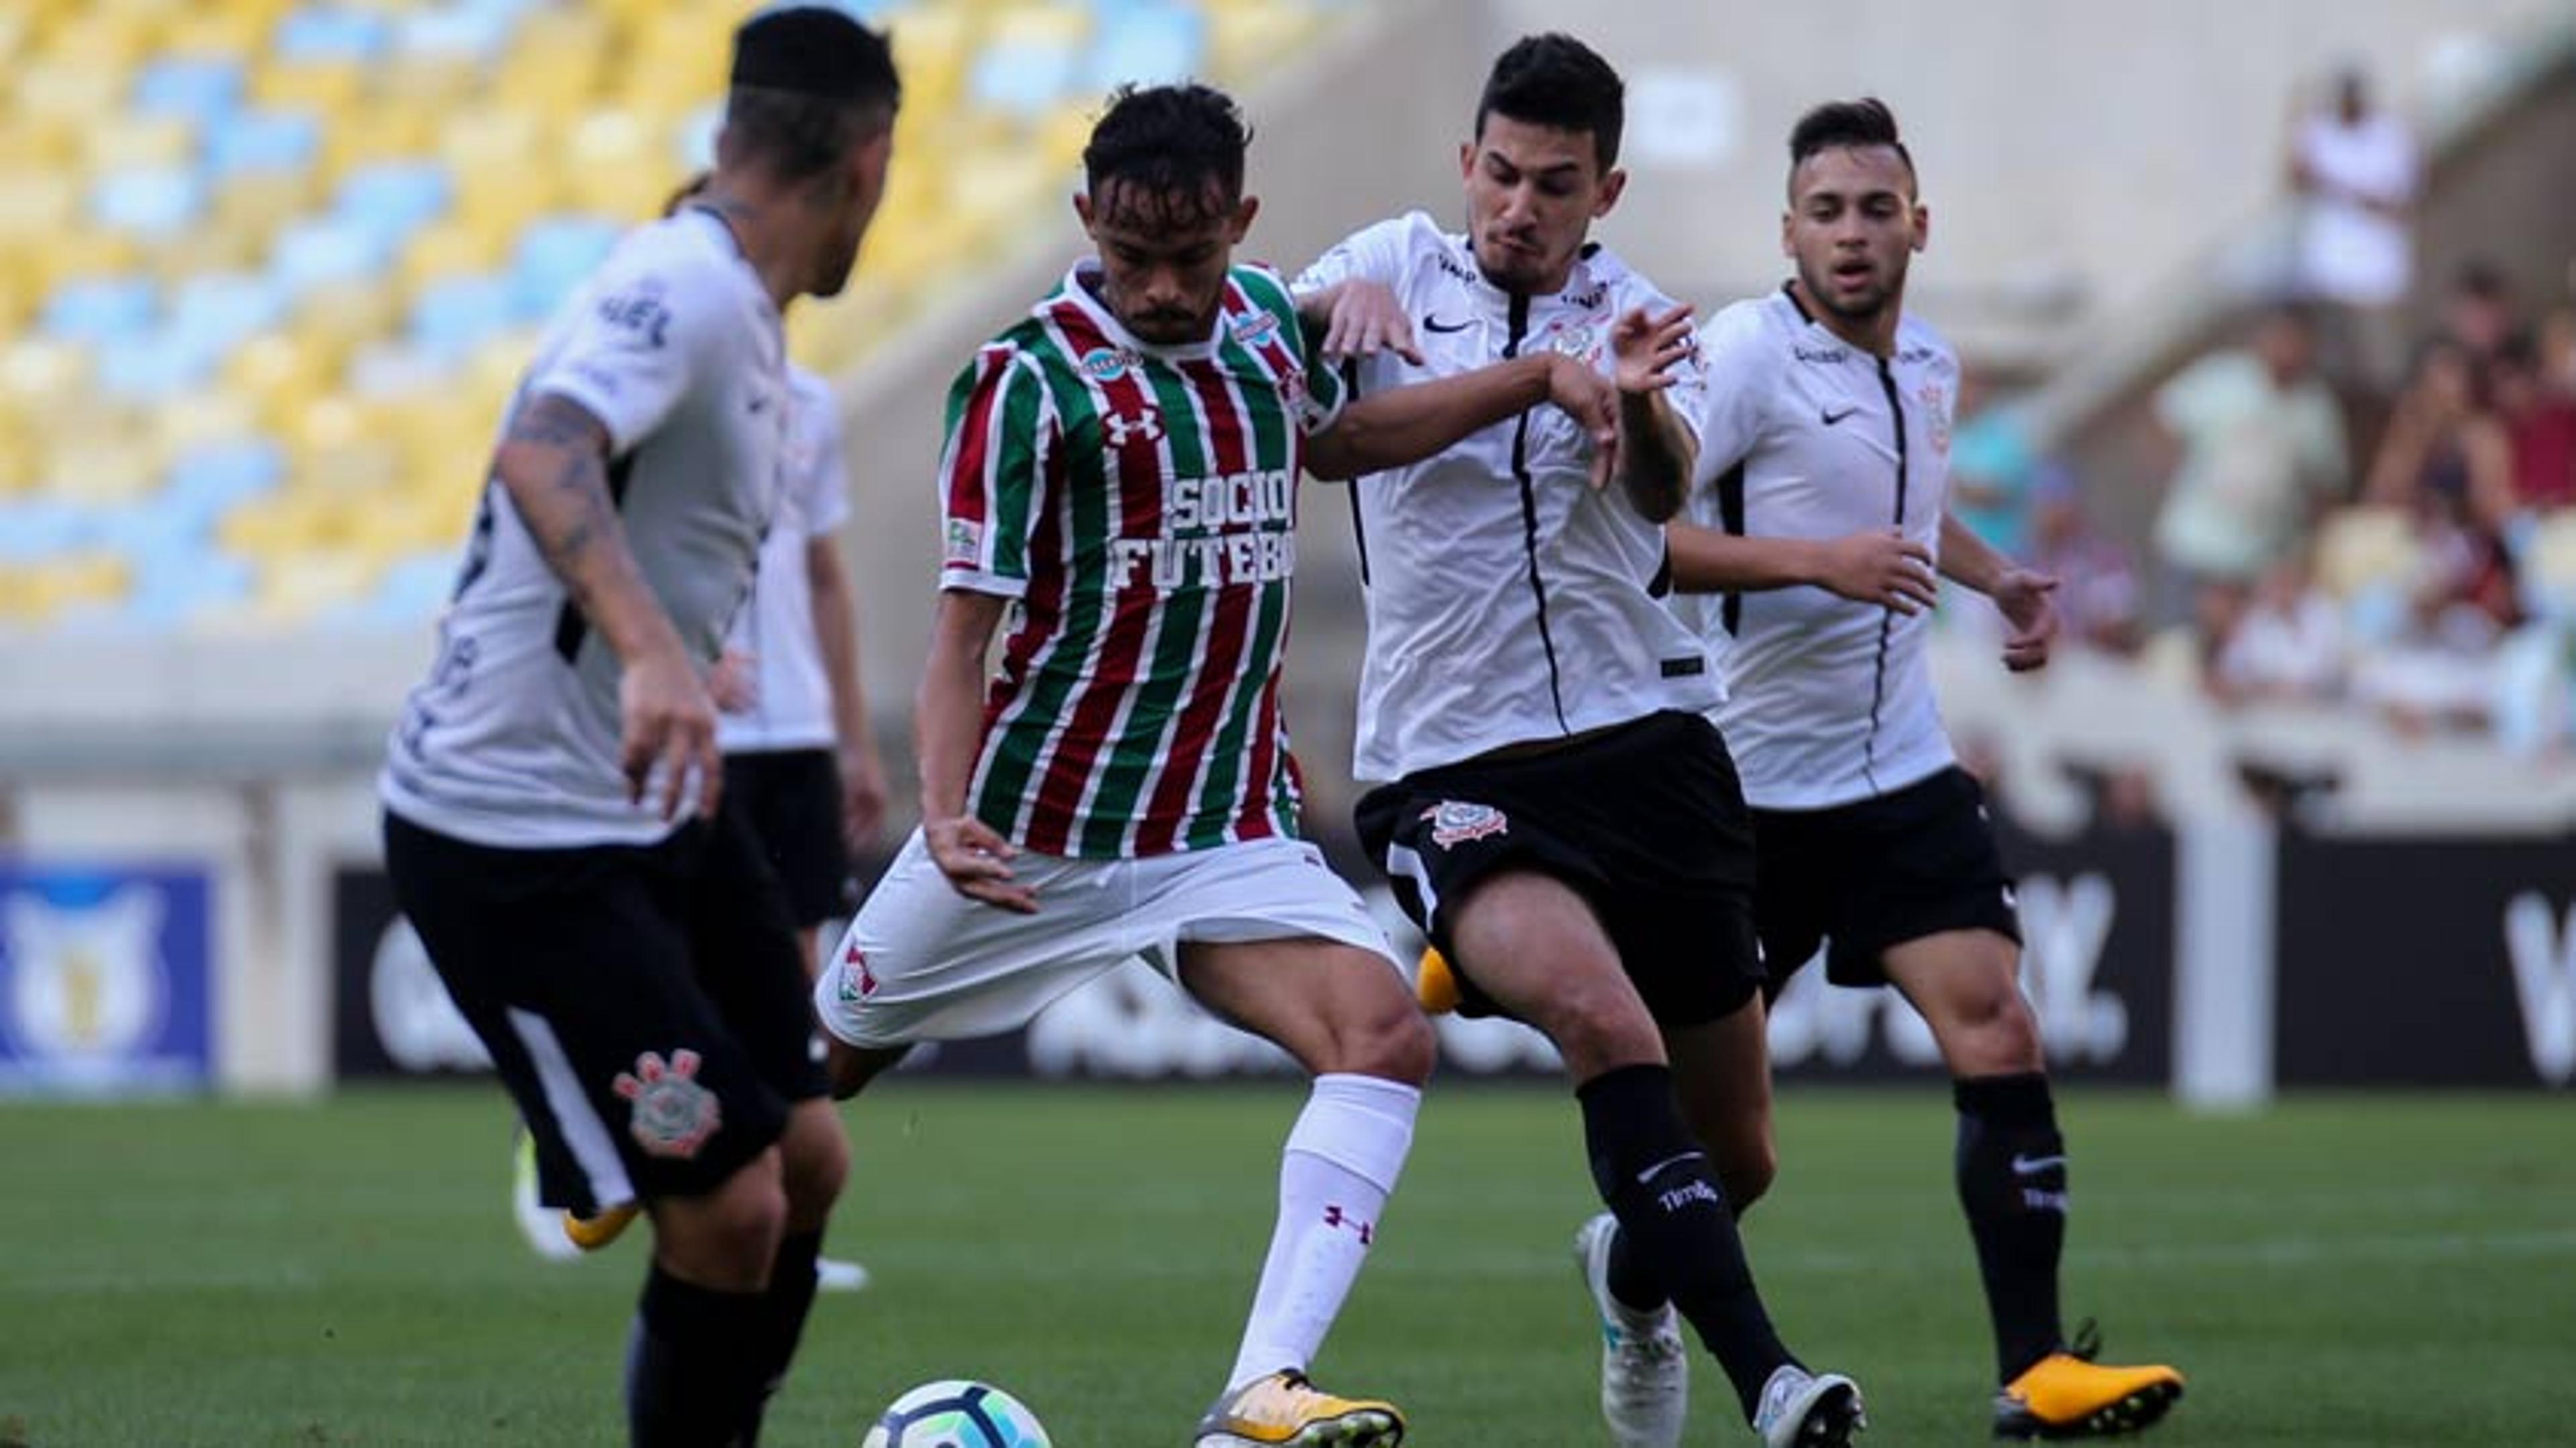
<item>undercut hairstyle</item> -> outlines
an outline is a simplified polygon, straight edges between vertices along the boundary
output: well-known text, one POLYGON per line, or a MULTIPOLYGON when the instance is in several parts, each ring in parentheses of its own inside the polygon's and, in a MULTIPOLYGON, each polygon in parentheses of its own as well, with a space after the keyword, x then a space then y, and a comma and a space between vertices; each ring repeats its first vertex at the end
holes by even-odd
POLYGON ((1521 38, 1496 59, 1479 99, 1473 133, 1481 138, 1489 117, 1498 114, 1517 122, 1572 133, 1590 133, 1599 170, 1605 174, 1616 164, 1624 126, 1624 83, 1615 69, 1583 42, 1563 33, 1552 32, 1521 38))
POLYGON ((1083 152, 1087 188, 1096 207, 1169 225, 1197 225, 1232 212, 1241 199, 1251 132, 1237 104, 1223 92, 1195 82, 1149 86, 1125 85, 1114 91, 1083 152))
POLYGON ((1892 148, 1904 165, 1909 179, 1920 189, 1915 163, 1901 137, 1896 117, 1886 104, 1873 96, 1856 100, 1827 102, 1813 107, 1799 119, 1789 135, 1790 189, 1794 201, 1796 171, 1809 159, 1828 149, 1892 148))
POLYGON ((902 96, 888 37, 836 9, 806 4, 762 11, 738 29, 718 158, 723 167, 758 166, 783 181, 799 181, 829 169, 892 126, 902 96))

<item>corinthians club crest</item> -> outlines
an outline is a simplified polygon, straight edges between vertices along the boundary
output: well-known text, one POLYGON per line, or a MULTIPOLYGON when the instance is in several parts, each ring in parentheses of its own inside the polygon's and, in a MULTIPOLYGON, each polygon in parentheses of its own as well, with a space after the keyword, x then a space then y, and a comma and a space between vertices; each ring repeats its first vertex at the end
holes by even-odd
POLYGON ((667 1063, 660 1054, 649 1051, 640 1054, 633 1073, 620 1073, 611 1084, 618 1095, 633 1103, 630 1133, 640 1146, 651 1156, 691 1159, 720 1126, 720 1102, 713 1092, 695 1079, 702 1063, 698 1053, 684 1048, 673 1052, 667 1063))

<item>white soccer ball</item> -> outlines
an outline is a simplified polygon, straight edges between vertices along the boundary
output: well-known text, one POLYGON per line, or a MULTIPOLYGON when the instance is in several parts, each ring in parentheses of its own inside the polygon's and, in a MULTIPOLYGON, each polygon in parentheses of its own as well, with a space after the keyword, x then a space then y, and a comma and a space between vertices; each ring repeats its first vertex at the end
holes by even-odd
POLYGON ((1011 1395, 989 1384, 964 1380, 943 1380, 912 1388, 890 1405, 869 1430, 861 1448, 1052 1448, 1051 1439, 1034 1414, 1011 1395))

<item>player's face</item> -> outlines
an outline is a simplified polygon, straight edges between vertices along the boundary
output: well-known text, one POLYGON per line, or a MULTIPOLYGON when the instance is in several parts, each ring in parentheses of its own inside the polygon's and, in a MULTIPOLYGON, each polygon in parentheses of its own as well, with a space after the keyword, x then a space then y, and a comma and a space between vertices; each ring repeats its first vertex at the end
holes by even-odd
POLYGON ((855 150, 829 185, 816 194, 816 203, 829 213, 829 224, 821 242, 811 294, 820 297, 836 296, 845 288, 861 246, 885 195, 893 133, 890 128, 855 150))
POLYGON ((1624 186, 1625 172, 1601 170, 1591 131, 1565 131, 1489 113, 1477 138, 1461 148, 1461 164, 1469 215, 1469 234, 1480 269, 1497 285, 1514 292, 1546 294, 1561 290, 1594 221, 1612 210, 1624 186))
POLYGON ((1102 301, 1136 339, 1154 345, 1182 345, 1205 340, 1215 324, 1235 246, 1245 237, 1257 209, 1257 199, 1248 196, 1230 202, 1214 187, 1202 197, 1160 195, 1113 182, 1099 195, 1077 194, 1075 207, 1095 245, 1102 272, 1102 301))
POLYGON ((1806 159, 1792 174, 1790 209, 1783 221, 1783 250, 1795 263, 1803 296, 1848 322, 1868 323, 1900 305, 1910 256, 1928 241, 1928 212, 1915 200, 1913 178, 1903 158, 1891 146, 1861 148, 1829 148, 1806 159))

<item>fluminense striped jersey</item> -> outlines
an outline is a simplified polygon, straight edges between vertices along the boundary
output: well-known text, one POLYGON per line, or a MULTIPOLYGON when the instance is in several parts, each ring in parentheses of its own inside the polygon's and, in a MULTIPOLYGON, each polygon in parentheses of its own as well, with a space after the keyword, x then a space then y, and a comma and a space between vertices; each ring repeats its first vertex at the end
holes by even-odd
POLYGON ((1290 625, 1296 495, 1306 434, 1330 426, 1344 399, 1332 369, 1311 370, 1286 285, 1267 269, 1236 267, 1210 337, 1194 345, 1152 346, 1133 338, 1092 291, 1096 263, 1083 263, 1027 317, 982 348, 951 389, 943 464, 943 586, 1014 598, 1002 665, 988 696, 985 741, 969 794, 975 816, 1024 848, 1049 855, 1106 858, 1152 855, 1296 833, 1298 791, 1279 704, 1279 672, 1290 625))

